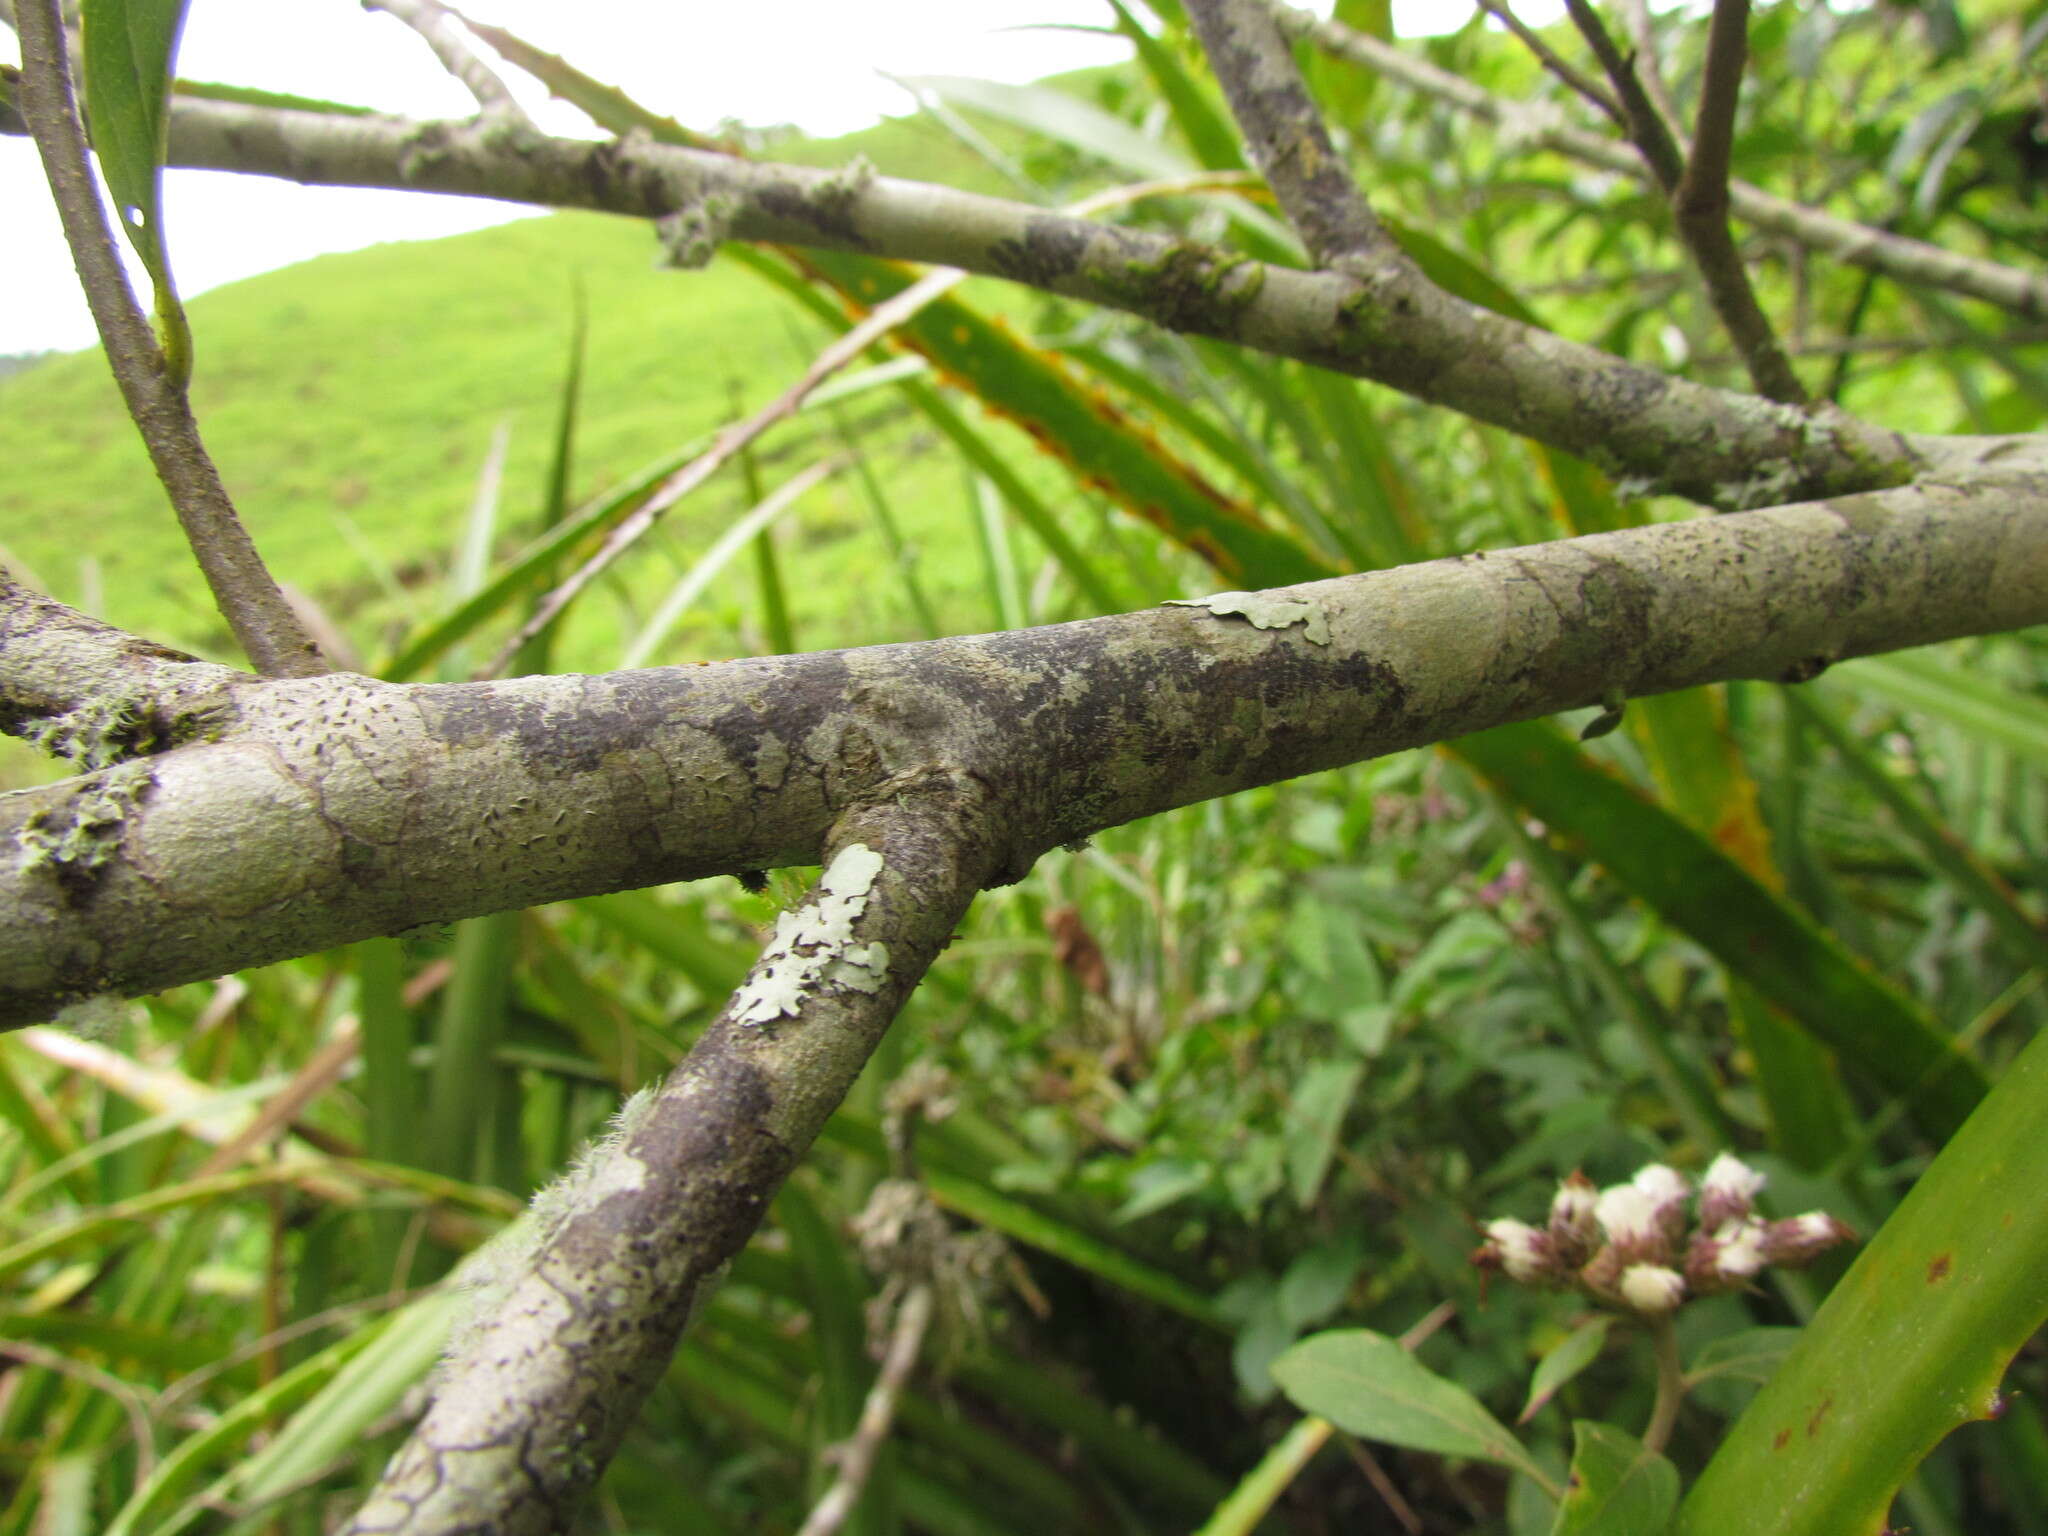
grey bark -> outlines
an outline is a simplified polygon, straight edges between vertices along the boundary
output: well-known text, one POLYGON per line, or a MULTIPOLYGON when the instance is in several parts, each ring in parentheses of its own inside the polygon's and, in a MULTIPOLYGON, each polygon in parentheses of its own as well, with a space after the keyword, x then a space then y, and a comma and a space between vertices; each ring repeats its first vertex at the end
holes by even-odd
POLYGON ((0 1024, 19 1025, 92 995, 130 995, 410 927, 621 888, 814 861, 834 820, 906 773, 968 775, 989 791, 988 852, 998 879, 1019 879, 1045 849, 1180 805, 1583 704, 1722 680, 1810 675, 1817 663, 2048 621, 2048 473, 2014 469, 1967 486, 1923 486, 1498 551, 1276 590, 1252 614, 1180 605, 1012 633, 675 668, 452 685, 391 685, 353 674, 272 682, 157 652, 18 588, 0 591, 0 720, 117 757, 140 715, 157 750, 0 803, 0 1024))

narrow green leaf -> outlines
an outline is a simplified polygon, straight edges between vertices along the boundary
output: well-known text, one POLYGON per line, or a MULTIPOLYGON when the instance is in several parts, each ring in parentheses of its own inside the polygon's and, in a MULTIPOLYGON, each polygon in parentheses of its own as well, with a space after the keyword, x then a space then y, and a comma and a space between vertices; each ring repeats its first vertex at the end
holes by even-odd
POLYGON ((1528 721, 1460 739, 1449 748, 1531 813, 1576 837, 1618 880, 1854 1066, 1893 1092, 1912 1098, 1912 1112, 1928 1134, 1944 1138, 1963 1122, 1985 1091, 1985 1076, 1908 998, 1863 967, 1835 941, 1689 828, 1593 761, 1552 724, 1528 721))
POLYGON ((1685 1536, 1828 1536, 1881 1531, 1899 1485, 1941 1439, 1962 1423, 1997 1415, 2000 1381, 2013 1356, 2048 1318, 2048 1203, 2040 1198, 2048 1177, 2048 1035, 2041 1035, 2021 1053, 1837 1284, 1785 1361, 1743 1413, 1684 1502, 1676 1529, 1685 1536))
POLYGON ((1231 1328, 1209 1298, 1173 1276, 1155 1268, 1097 1238, 971 1180, 928 1168, 923 1179, 934 1199, 945 1208, 1022 1243, 1037 1248, 1093 1274, 1116 1287, 1151 1300, 1186 1317, 1226 1332, 1231 1328))
POLYGON ((1999 745, 2028 759, 2036 772, 2048 770, 2048 704, 1969 668, 1948 651, 1922 650, 1859 660, 1828 675, 1829 687, 1850 687, 1868 699, 1885 701, 1955 726, 1988 745, 1999 745))
POLYGON ((1270 1368, 1274 1380, 1298 1408, 1327 1418, 1346 1431, 1373 1440, 1446 1455, 1478 1458, 1502 1464, 1549 1487, 1549 1480, 1515 1436, 1463 1388, 1427 1369, 1395 1340, 1367 1329, 1326 1332, 1306 1339, 1283 1354, 1270 1368))
POLYGON ((81 13, 86 108, 95 150, 125 234, 138 253, 154 284, 159 337, 171 377, 182 387, 190 375, 190 333, 172 283, 162 227, 161 174, 168 136, 172 71, 187 0, 84 0, 81 13))
MULTIPOLYGON (((895 333, 895 340, 925 355, 948 381, 958 384, 1019 426, 1084 484, 1099 490, 1200 557, 1227 579, 1272 586, 1318 579, 1336 571, 1246 506, 1225 495, 1156 438, 1136 426, 1108 396, 1086 389, 1055 353, 1031 345, 950 294, 928 305, 895 333)), ((820 249, 805 250, 798 261, 864 310, 885 301, 916 280, 916 272, 904 265, 820 249)))
POLYGON ((259 1506, 294 1490, 364 1437, 434 1365, 446 1346, 449 1334, 462 1310, 476 1304, 472 1294, 445 1287, 408 1305, 376 1329, 372 1341, 346 1361, 323 1387, 255 1454, 235 1469, 229 1481, 238 1502, 259 1506))
POLYGON ((1528 1398, 1517 1420, 1518 1425, 1526 1423, 1540 1411, 1562 1387, 1599 1358, 1615 1318, 1610 1314, 1601 1314, 1584 1323, 1545 1353, 1532 1376, 1528 1398))
POLYGON ((212 1465, 234 1454, 277 1415, 291 1411, 332 1379, 345 1363, 376 1340, 377 1328, 367 1327, 296 1366, 267 1385, 239 1399, 230 1408, 174 1449, 120 1510, 103 1536, 170 1536, 204 1512, 197 1504, 188 1504, 173 1517, 164 1518, 178 1500, 195 1487, 212 1465))
POLYGON ((1575 1448, 1567 1488, 1550 1536, 1656 1536, 1668 1528, 1679 1494, 1679 1476, 1671 1462, 1619 1429, 1598 1422, 1578 1421, 1573 1426, 1575 1448))

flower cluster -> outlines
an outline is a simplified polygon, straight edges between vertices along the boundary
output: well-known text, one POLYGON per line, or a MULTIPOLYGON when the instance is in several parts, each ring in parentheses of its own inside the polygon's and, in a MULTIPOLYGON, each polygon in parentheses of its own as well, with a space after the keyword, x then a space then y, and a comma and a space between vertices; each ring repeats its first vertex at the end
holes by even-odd
POLYGON ((1647 1317, 1668 1315, 1687 1299, 1743 1287, 1768 1265, 1798 1267, 1856 1234, 1835 1218, 1820 1211, 1773 1222, 1759 1219, 1752 1209, 1765 1177, 1725 1152, 1706 1169, 1696 1196, 1686 1176, 1663 1164, 1647 1164, 1627 1183, 1599 1189, 1577 1172, 1562 1181, 1542 1228, 1507 1217, 1489 1222, 1472 1262, 1517 1282, 1541 1288, 1577 1290, 1599 1303, 1647 1317))

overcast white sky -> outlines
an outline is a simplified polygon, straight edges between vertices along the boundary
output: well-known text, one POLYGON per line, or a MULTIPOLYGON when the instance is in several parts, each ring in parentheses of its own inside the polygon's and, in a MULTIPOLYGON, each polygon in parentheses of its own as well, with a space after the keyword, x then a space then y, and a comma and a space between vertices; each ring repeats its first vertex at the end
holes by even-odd
MULTIPOLYGON (((968 75, 1016 82, 1128 56, 1121 41, 1070 29, 1102 27, 1110 15, 1099 0, 774 0, 472 0, 469 9, 693 126, 710 128, 726 117, 757 125, 791 122, 818 136, 843 133, 912 109, 908 96, 879 73, 968 75)), ((193 78, 366 104, 411 116, 463 116, 474 107, 415 36, 388 15, 365 13, 354 0, 192 0, 179 69, 193 78)), ((175 170, 167 175, 165 223, 180 290, 187 295, 319 254, 390 240, 435 238, 529 212, 485 201, 357 189, 317 189, 261 178, 175 170)), ((94 339, 32 148, 24 138, 0 137, 0 353, 86 346, 94 339)), ((1396 0, 1396 24, 1407 34, 1457 25, 1470 13, 1465 0, 1396 0)), ((526 93, 527 108, 550 132, 589 134, 582 116, 534 91, 526 93)), ((17 60, 13 36, 0 27, 0 57, 17 60)), ((503 73, 518 90, 526 78, 508 67, 503 73)))

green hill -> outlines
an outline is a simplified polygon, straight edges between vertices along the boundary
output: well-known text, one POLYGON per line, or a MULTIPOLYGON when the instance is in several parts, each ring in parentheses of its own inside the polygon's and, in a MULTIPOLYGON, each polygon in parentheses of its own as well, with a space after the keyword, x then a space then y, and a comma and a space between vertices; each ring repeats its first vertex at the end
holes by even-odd
MULTIPOLYGON (((190 304, 198 357, 193 403, 225 481, 278 578, 322 602, 362 649, 374 656, 409 608, 430 615, 445 602, 437 580, 463 535, 480 467, 500 423, 512 427, 502 512, 507 549, 530 527, 549 446, 577 285, 588 295, 589 345, 574 492, 584 496, 786 387, 824 338, 820 327, 759 279, 723 260, 694 273, 656 267, 654 238, 643 222, 568 212, 432 242, 393 244, 321 258, 211 291, 190 304)), ((123 626, 224 659, 235 659, 97 351, 49 358, 0 382, 0 555, 56 595, 123 626)), ((871 517, 855 486, 833 483, 806 499, 792 550, 791 595, 803 644, 829 644, 899 632, 887 585, 845 581, 844 560, 879 561, 870 540, 841 547, 830 570, 801 568, 871 517)), ((849 404, 914 536, 961 516, 958 471, 924 460, 887 394, 849 404)), ((776 145, 777 157, 830 165, 864 154, 886 172, 986 187, 990 174, 941 132, 909 118, 840 140, 776 145)), ((615 622, 629 622, 741 506, 738 477, 728 474, 677 510, 665 558, 640 556, 622 588, 615 622)), ((963 540, 956 533, 926 542, 938 592, 972 586, 963 540)), ((601 611, 584 617, 564 664, 611 665, 601 611)), ((767 442, 767 455, 796 454, 827 422, 785 426, 767 442)), ((788 472, 763 465, 769 487, 788 472)))

